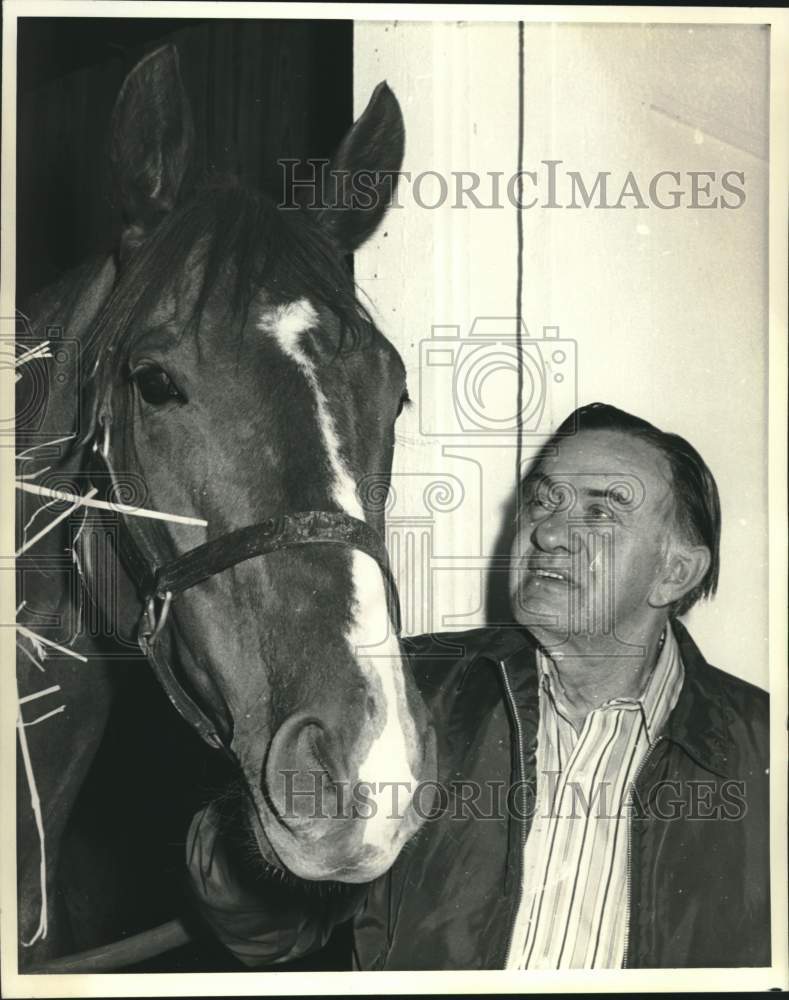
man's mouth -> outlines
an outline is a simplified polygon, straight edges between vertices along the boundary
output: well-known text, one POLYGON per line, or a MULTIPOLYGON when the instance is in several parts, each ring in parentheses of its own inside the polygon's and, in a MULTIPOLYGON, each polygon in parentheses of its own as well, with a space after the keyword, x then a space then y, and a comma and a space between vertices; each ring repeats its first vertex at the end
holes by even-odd
POLYGON ((563 570, 551 567, 528 565, 527 568, 529 575, 537 579, 555 581, 567 585, 572 583, 570 575, 563 570))

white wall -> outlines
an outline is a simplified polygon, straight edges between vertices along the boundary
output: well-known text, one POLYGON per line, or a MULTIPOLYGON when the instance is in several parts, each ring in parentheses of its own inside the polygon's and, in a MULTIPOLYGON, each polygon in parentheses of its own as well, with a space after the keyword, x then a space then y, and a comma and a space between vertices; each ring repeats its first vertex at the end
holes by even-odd
MULTIPOLYGON (((549 359, 555 349, 537 345, 544 327, 558 327, 567 359, 577 356, 576 395, 567 394, 572 378, 554 386, 538 429, 547 432, 577 403, 606 400, 687 437, 705 457, 720 485, 723 515, 722 571, 718 597, 690 613, 688 624, 709 660, 764 687, 767 683, 766 401, 767 327, 767 33, 757 26, 525 25, 525 170, 539 171, 542 202, 547 192, 543 160, 562 160, 560 171, 577 170, 591 183, 597 171, 610 171, 614 202, 629 170, 643 187, 662 169, 683 172, 681 188, 690 193, 689 171, 714 171, 718 179, 726 170, 745 173, 745 203, 737 209, 553 209, 536 206, 524 212, 524 317, 532 339, 531 356, 549 359)), ((508 320, 498 346, 486 349, 492 366, 464 364, 477 377, 476 430, 454 413, 451 368, 433 362, 469 358, 473 318, 516 314, 516 212, 503 189, 500 209, 453 208, 451 171, 502 172, 506 180, 517 170, 518 49, 516 24, 366 22, 355 25, 356 112, 360 114, 375 83, 386 78, 402 103, 407 133, 405 172, 438 171, 450 180, 450 195, 441 209, 420 207, 408 182, 377 236, 357 256, 357 278, 375 306, 382 328, 404 355, 415 405, 400 418, 389 541, 402 593, 407 632, 470 627, 491 613, 488 568, 515 479, 514 437, 507 433, 479 433, 514 412, 515 381, 509 360, 514 324, 508 320), (429 365, 425 363, 431 329, 442 324, 459 326, 460 348, 438 330, 429 365)), ((427 178, 416 193, 428 205, 439 199, 438 181, 427 178)), ((569 201, 566 179, 557 189, 557 201, 569 201)), ((489 182, 477 191, 484 204, 490 200, 489 182)))

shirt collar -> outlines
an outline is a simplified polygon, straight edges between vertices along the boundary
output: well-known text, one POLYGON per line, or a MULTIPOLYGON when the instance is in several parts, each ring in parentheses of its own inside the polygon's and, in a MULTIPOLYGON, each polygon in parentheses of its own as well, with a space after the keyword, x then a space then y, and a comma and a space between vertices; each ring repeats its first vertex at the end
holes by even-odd
MULTIPOLYGON (((678 645, 671 627, 667 625, 664 631, 659 656, 639 698, 624 698, 610 700, 604 707, 629 706, 638 705, 641 710, 649 742, 654 742, 676 703, 684 680, 684 671, 678 645)), ((552 706, 561 712, 567 712, 562 704, 556 664, 542 651, 538 651, 538 664, 541 685, 549 695, 552 706)))
POLYGON ((678 645, 671 627, 666 624, 663 646, 654 669, 649 677, 640 699, 644 715, 649 741, 653 742, 664 725, 677 700, 684 678, 684 671, 678 645))

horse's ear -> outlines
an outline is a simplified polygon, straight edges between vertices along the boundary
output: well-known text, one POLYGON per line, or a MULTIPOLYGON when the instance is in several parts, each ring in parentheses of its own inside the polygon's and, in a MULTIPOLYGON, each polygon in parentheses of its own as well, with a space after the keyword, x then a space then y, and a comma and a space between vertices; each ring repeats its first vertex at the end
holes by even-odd
POLYGON ((353 252, 369 238, 382 220, 393 197, 404 155, 405 139, 404 121, 398 100, 385 81, 378 84, 364 112, 345 136, 330 163, 321 195, 317 218, 320 225, 327 230, 344 253, 353 252))
POLYGON ((174 46, 170 45, 151 52, 134 67, 124 81, 113 111, 110 141, 110 157, 123 211, 125 224, 122 242, 127 251, 142 241, 164 214, 173 208, 190 162, 193 142, 193 128, 191 111, 179 70, 178 53, 174 46))

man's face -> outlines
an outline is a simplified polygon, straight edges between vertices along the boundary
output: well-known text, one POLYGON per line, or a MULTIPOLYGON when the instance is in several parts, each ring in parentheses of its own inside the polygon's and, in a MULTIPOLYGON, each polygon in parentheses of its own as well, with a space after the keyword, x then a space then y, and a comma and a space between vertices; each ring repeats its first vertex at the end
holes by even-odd
POLYGON ((532 630, 547 648, 556 648, 574 637, 610 644, 638 638, 653 615, 652 592, 665 569, 665 555, 671 538, 673 506, 670 469, 663 455, 649 443, 617 431, 584 431, 558 442, 555 449, 525 480, 520 500, 518 526, 510 567, 510 591, 515 619, 532 630))

